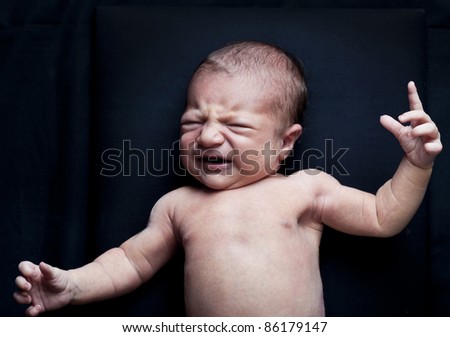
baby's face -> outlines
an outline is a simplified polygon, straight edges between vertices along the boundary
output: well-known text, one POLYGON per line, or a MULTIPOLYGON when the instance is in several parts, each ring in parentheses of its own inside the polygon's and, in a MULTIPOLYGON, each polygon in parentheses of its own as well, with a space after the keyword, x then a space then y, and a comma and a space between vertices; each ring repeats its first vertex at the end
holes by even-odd
POLYGON ((180 140, 182 161, 188 172, 205 185, 213 189, 230 189, 240 187, 254 182, 274 173, 278 170, 280 161, 280 152, 283 147, 283 135, 276 121, 269 111, 268 97, 269 91, 243 77, 233 77, 223 74, 203 73, 192 81, 188 94, 186 109, 181 119, 181 136, 180 140))

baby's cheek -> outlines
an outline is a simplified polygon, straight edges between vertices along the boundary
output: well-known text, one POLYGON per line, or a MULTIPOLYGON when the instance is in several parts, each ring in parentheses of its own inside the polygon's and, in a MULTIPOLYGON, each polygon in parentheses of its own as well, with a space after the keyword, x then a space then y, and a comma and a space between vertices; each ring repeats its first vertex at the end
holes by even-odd
POLYGON ((268 175, 275 173, 278 169, 278 163, 276 155, 264 155, 260 153, 262 152, 256 153, 258 152, 253 153, 249 151, 250 152, 244 152, 240 159, 238 166, 240 167, 240 173, 245 176, 260 176, 260 177, 268 175))
POLYGON ((195 139, 194 134, 193 136, 192 132, 188 132, 186 133, 181 133, 179 143, 179 147, 180 153, 185 154, 187 154, 187 151, 194 145, 195 139))
POLYGON ((240 174, 244 176, 253 176, 259 174, 263 165, 261 162, 261 158, 256 150, 254 151, 245 151, 237 158, 235 158, 235 162, 240 169, 240 174))

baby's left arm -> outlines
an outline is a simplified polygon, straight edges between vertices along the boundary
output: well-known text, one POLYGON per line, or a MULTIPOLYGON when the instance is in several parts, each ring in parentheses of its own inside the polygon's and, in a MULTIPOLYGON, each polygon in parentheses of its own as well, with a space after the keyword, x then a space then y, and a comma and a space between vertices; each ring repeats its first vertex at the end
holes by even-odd
POLYGON ((408 94, 411 111, 405 113, 398 117, 400 122, 388 116, 382 116, 380 120, 383 126, 397 138, 404 151, 405 155, 393 177, 380 187, 375 195, 340 185, 335 179, 327 175, 321 175, 318 202, 318 220, 338 230, 351 234, 375 236, 392 236, 403 230, 417 210, 425 194, 430 178, 435 157, 441 152, 442 148, 439 131, 433 121, 424 111, 414 83, 410 82, 408 86, 408 94), (407 126, 400 123, 409 123, 407 126))

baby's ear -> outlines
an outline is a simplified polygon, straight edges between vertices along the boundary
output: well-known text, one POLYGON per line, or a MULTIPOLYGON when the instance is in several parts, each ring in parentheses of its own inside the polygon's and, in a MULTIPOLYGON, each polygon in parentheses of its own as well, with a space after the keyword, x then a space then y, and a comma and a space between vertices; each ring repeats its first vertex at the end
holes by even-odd
POLYGON ((289 154, 293 148, 297 139, 301 136, 302 130, 302 126, 299 124, 294 124, 285 130, 282 136, 282 147, 280 153, 280 160, 283 161, 289 154))

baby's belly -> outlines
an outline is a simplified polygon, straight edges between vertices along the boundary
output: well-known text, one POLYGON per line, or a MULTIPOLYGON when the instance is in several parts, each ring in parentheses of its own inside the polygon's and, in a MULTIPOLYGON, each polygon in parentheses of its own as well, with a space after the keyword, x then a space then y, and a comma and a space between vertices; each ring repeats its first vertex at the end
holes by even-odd
POLYGON ((322 287, 318 263, 318 250, 280 242, 272 245, 254 244, 246 244, 220 245, 204 247, 204 251, 198 247, 194 250, 186 249, 185 286, 186 308, 188 315, 195 316, 324 316, 324 309, 322 287))

